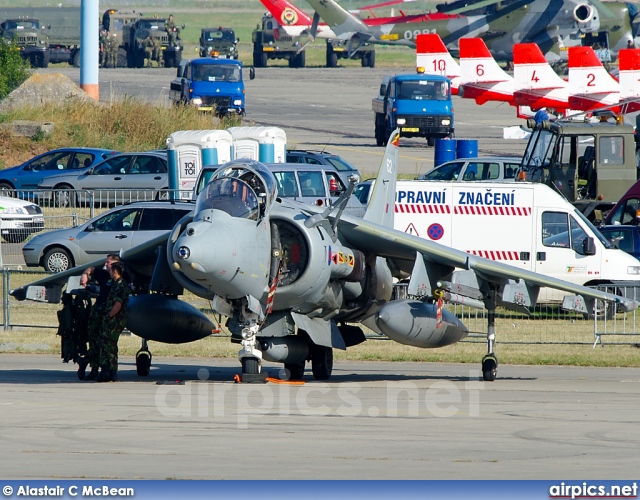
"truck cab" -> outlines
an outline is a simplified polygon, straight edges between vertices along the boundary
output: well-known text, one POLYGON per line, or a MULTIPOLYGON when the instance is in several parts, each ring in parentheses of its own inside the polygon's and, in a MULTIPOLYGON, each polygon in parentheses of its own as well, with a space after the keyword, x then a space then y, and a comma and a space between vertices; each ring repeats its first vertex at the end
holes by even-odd
POLYGON ((0 29, 3 39, 8 42, 14 41, 15 45, 20 51, 22 58, 29 61, 34 68, 47 68, 50 60, 48 43, 48 39, 41 26, 39 20, 30 18, 20 18, 18 19, 8 19, 0 24, 0 29))
MULTIPOLYGON (((224 116, 231 113, 245 115, 245 90, 243 78, 243 64, 237 60, 212 58, 208 57, 182 61, 177 70, 177 75, 170 85, 170 98, 174 104, 192 105, 202 111, 214 112, 219 116, 224 116)), ((254 74, 252 70, 249 77, 253 80, 254 74)))
POLYGON ((165 67, 178 67, 182 57, 183 46, 181 46, 178 39, 177 43, 173 44, 165 27, 166 19, 154 17, 152 18, 140 18, 134 22, 123 25, 123 46, 126 52, 127 58, 127 66, 130 68, 139 68, 143 67, 145 58, 143 41, 148 37, 159 42, 163 55, 162 59, 165 67))
POLYGON ((299 36, 292 37, 285 32, 277 21, 268 13, 263 16, 261 27, 259 24, 252 33, 253 53, 253 63, 254 67, 267 67, 268 59, 288 59, 289 67, 296 68, 305 66, 305 54, 304 45, 299 36))
POLYGON ((591 220, 598 217, 594 216, 594 211, 607 212, 621 198, 637 178, 635 143, 633 127, 616 120, 616 123, 605 121, 594 123, 559 121, 552 122, 546 121, 535 125, 525 151, 518 179, 545 183, 560 192, 591 220))
POLYGON ((402 137, 425 137, 429 145, 433 145, 436 138, 452 137, 454 133, 454 122, 453 107, 451 95, 451 83, 448 78, 437 75, 430 75, 419 72, 415 74, 408 74, 385 76, 380 86, 379 95, 371 101, 374 114, 375 136, 377 146, 384 146, 394 129, 399 128, 402 137))
POLYGON ((231 59, 238 59, 238 53, 237 44, 240 40, 236 36, 234 30, 230 28, 220 27, 215 28, 202 28, 199 43, 199 47, 200 57, 217 56, 225 57, 231 59))

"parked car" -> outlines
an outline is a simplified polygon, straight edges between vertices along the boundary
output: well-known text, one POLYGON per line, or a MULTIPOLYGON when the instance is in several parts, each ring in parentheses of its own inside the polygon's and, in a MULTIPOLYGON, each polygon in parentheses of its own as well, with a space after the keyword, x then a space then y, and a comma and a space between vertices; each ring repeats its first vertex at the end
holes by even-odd
POLYGON ((36 156, 20 165, 0 171, 0 191, 27 190, 35 190, 45 178, 72 170, 76 175, 92 167, 117 152, 111 150, 95 148, 60 148, 36 156))
POLYGON ((472 158, 459 159, 445 162, 426 173, 417 177, 416 180, 443 181, 480 181, 503 182, 515 182, 516 171, 520 167, 521 157, 476 157, 472 158))
POLYGON ((66 206, 74 202, 88 201, 89 196, 88 191, 107 191, 113 202, 126 201, 128 196, 120 197, 113 195, 114 190, 128 190, 150 199, 158 197, 160 191, 168 189, 168 172, 166 152, 149 151, 136 153, 123 153, 111 156, 94 166, 80 173, 71 172, 45 178, 39 185, 39 189, 46 191, 45 197, 51 196, 56 206, 66 206))
POLYGON ((193 209, 193 202, 150 201, 133 203, 116 207, 75 228, 50 231, 35 236, 22 249, 24 259, 28 267, 41 267, 50 272, 60 272, 75 266, 88 263, 108 254, 120 252, 144 243, 172 229, 179 220, 193 209))
POLYGON ((41 208, 37 205, 27 201, 9 197, 0 196, 0 233, 5 241, 12 243, 20 243, 26 240, 29 235, 44 229, 44 217, 41 208))
POLYGON ((619 225, 609 225, 598 227, 599 230, 612 245, 640 259, 640 228, 636 225, 619 225))
POLYGON ((286 154, 286 163, 304 163, 316 165, 323 165, 332 166, 339 174, 346 187, 349 183, 349 177, 354 174, 357 178, 356 182, 360 182, 361 178, 360 172, 352 165, 343 158, 337 155, 326 152, 301 150, 288 150, 286 154))

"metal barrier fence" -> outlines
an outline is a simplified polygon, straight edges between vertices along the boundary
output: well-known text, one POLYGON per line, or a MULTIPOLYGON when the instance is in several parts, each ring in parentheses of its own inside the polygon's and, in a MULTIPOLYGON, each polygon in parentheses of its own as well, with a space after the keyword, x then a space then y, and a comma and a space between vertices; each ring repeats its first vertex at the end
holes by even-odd
MULTIPOLYGON (((637 310, 628 313, 618 312, 614 306, 602 310, 595 318, 587 318, 581 314, 564 311, 553 305, 540 305, 530 316, 498 308, 496 320, 497 340, 502 343, 547 344, 635 344, 640 342, 636 337, 640 334, 640 320, 637 310)), ((169 191, 131 190, 102 190, 82 191, 58 190, 21 191, 13 193, 21 198, 31 200, 40 204, 44 218, 44 231, 49 230, 76 227, 115 206, 131 202, 173 198, 186 199, 190 193, 184 191, 173 194, 169 191)), ((45 276, 45 271, 26 271, 22 253, 23 243, 4 239, 0 245, 0 263, 2 269, 3 326, 7 330, 17 326, 57 328, 57 311, 62 307, 57 304, 36 304, 27 301, 19 302, 9 295, 9 291, 45 276)), ((486 311, 457 305, 448 305, 447 308, 463 321, 470 330, 469 342, 484 342, 486 338, 487 320, 486 311)), ((639 288, 615 286, 602 289, 636 300, 640 300, 639 288)), ((184 299, 202 309, 209 308, 208 302, 193 295, 187 295, 184 299)), ((23 239, 28 241, 30 230, 26 227, 27 235, 23 239)))
MULTIPOLYGON (((611 310, 594 318, 588 318, 581 314, 561 310, 559 306, 543 305, 537 307, 530 316, 498 308, 496 316, 497 343, 502 344, 582 344, 590 345, 604 344, 640 344, 640 318, 637 310, 627 313, 611 310)), ((2 272, 3 326, 6 331, 16 327, 39 328, 58 328, 57 312, 62 308, 61 304, 36 303, 28 301, 18 301, 8 294, 11 290, 47 276, 44 271, 13 270, 5 268, 2 272)), ((458 305, 445 306, 465 323, 471 332, 466 342, 486 342, 487 316, 486 311, 458 305)), ((187 294, 181 298, 203 311, 210 310, 211 304, 206 300, 191 294, 187 294)), ((632 293, 632 290, 622 290, 626 293, 632 293)), ((211 317, 216 316, 214 312, 210 311, 211 317)))

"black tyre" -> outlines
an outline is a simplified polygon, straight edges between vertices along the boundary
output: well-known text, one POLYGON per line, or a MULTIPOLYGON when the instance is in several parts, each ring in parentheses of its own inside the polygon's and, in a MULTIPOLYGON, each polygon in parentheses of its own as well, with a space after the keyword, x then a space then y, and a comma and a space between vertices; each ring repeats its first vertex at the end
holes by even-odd
POLYGON ((296 67, 301 68, 305 67, 306 63, 306 51, 303 50, 303 51, 297 54, 296 59, 296 67))
POLYGON ((492 357, 488 357, 483 360, 482 364, 483 380, 486 381, 495 381, 497 374, 497 360, 492 357))
POLYGON ((43 267, 48 272, 56 273, 68 270, 69 269, 74 266, 73 258, 67 250, 61 247, 55 247, 46 252, 43 261, 43 267))
POLYGON ((164 67, 166 68, 170 68, 175 67, 174 58, 175 54, 169 53, 164 55, 164 67))
POLYGON ((433 147, 435 144, 435 139, 432 137, 427 137, 427 145, 431 147, 433 147))
POLYGON ((379 146, 385 146, 385 137, 384 124, 381 125, 378 120, 376 120, 375 125, 375 133, 376 145, 379 146))
POLYGON ((287 372, 287 380, 300 380, 304 377, 305 363, 304 361, 296 364, 284 364, 285 371, 287 372))
POLYGON ((75 52, 75 53, 71 62, 74 67, 79 68, 80 66, 80 53, 79 51, 75 52))
POLYGON ((4 196, 13 197, 16 195, 14 187, 10 184, 6 182, 0 182, 0 195, 4 196))
POLYGON ((254 357, 244 357, 241 362, 242 364, 242 374, 259 374, 259 359, 254 357))
POLYGON ((50 55, 48 50, 46 50, 38 55, 38 67, 43 68, 47 68, 49 64, 50 60, 50 55))
POLYGON ((67 207, 71 206, 75 204, 75 200, 74 191, 72 187, 66 184, 61 184, 63 185, 56 186, 52 195, 54 207, 67 207))
POLYGON ((316 380, 328 380, 331 376, 333 364, 333 352, 332 348, 323 346, 314 345, 312 349, 312 371, 313 375, 316 380))
POLYGON ((375 51, 372 50, 369 54, 368 61, 368 67, 373 68, 375 67, 375 51))
POLYGON ((150 371, 152 356, 150 352, 145 350, 141 350, 136 353, 136 371, 139 376, 149 376, 150 371))
POLYGON ((116 66, 121 68, 126 67, 127 67, 127 56, 126 52, 123 48, 119 48, 118 51, 117 57, 116 66))
POLYGON ((337 67, 338 56, 337 55, 333 50, 328 47, 327 49, 326 60, 326 66, 331 68, 336 67, 337 67))

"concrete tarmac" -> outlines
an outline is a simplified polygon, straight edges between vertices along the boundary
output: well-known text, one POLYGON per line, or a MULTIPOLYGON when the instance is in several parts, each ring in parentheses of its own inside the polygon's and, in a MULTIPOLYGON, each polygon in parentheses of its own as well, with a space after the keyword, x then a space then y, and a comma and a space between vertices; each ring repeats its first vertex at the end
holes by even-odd
MULTIPOLYGON (((308 369, 305 385, 233 384, 233 376, 241 370, 234 359, 154 358, 150 376, 138 378, 132 357, 121 358, 118 383, 79 382, 74 365, 65 365, 54 355, 1 354, 0 359, 0 469, 4 478, 223 479, 630 479, 637 477, 640 436, 637 431, 640 369, 524 366, 499 366, 498 381, 482 383, 477 366, 461 364, 363 362, 336 362, 330 382, 314 382, 308 369)), ((266 364, 266 370, 277 377, 279 366, 266 364)))

